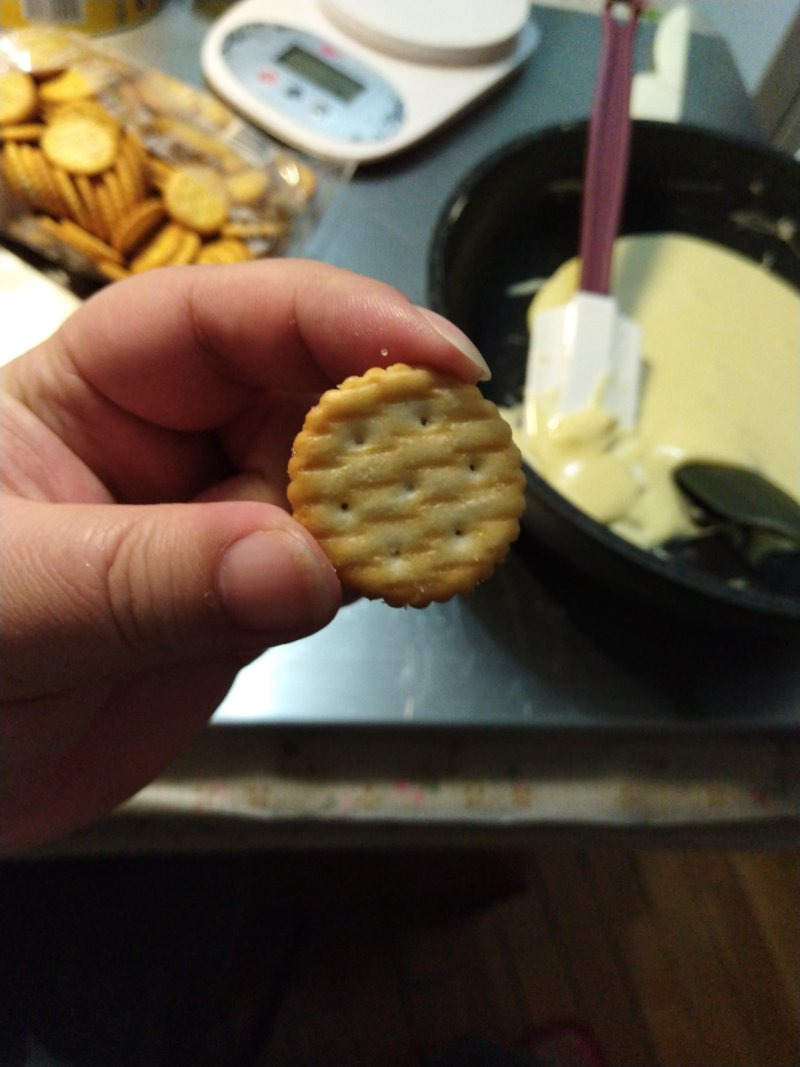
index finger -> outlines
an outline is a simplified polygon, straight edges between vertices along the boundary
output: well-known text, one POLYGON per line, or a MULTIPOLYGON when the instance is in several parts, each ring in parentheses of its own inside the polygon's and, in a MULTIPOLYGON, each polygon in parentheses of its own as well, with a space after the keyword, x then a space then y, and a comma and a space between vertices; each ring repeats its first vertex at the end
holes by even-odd
POLYGON ((377 364, 399 362, 428 365, 473 382, 488 371, 477 351, 465 335, 444 320, 412 305, 401 293, 386 284, 311 260, 271 260, 232 265, 179 267, 150 272, 110 286, 91 299, 62 326, 61 339, 72 369, 112 402, 133 415, 169 429, 191 431, 209 429, 227 421, 258 389, 317 392, 377 364))

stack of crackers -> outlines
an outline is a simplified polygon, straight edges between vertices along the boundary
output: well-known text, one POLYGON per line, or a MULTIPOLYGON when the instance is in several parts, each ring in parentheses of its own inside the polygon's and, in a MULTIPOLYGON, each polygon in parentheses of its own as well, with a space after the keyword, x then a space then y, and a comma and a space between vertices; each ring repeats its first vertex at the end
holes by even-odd
POLYGON ((31 28, 0 35, 0 125, 3 225, 13 237, 73 266, 113 280, 161 266, 194 263, 229 263, 284 252, 303 217, 311 214, 318 177, 310 165, 247 128, 247 147, 240 145, 243 124, 215 98, 160 72, 137 68, 97 49, 81 37, 51 28, 31 28))

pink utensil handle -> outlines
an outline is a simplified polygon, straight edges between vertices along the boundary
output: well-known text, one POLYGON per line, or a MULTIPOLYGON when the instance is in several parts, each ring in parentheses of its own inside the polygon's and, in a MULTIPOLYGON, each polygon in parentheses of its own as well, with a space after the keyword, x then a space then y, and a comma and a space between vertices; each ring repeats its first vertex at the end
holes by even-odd
POLYGON ((609 293, 612 247, 618 232, 627 181, 631 134, 630 99, 633 48, 638 20, 642 7, 642 0, 607 0, 603 15, 603 40, 600 66, 590 122, 584 178, 580 243, 581 271, 580 290, 602 294, 609 293), (617 18, 614 10, 627 8, 627 19, 617 18))

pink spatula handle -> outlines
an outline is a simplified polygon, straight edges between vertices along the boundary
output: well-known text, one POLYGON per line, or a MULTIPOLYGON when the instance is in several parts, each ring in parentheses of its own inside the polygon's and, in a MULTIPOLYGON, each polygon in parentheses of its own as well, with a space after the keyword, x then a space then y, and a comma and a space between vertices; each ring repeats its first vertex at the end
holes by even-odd
POLYGON ((581 271, 580 290, 602 294, 609 293, 612 247, 618 232, 625 192, 629 160, 631 127, 630 112, 630 92, 632 76, 632 54, 638 19, 643 5, 642 0, 607 0, 603 14, 603 40, 600 66, 590 122, 584 178, 580 242, 581 271))

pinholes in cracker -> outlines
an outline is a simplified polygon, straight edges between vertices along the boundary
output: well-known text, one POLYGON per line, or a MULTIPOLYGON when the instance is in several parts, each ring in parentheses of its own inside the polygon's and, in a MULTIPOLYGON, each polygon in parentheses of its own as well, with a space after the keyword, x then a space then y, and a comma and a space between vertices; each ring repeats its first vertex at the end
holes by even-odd
POLYGON ((517 536, 524 503, 524 480, 520 457, 509 428, 494 405, 474 386, 428 368, 398 364, 372 369, 323 394, 295 440, 289 470, 288 498, 295 518, 317 539, 347 589, 369 598, 385 600, 389 605, 421 607, 471 590, 490 575, 517 536))

